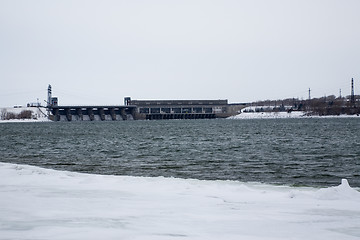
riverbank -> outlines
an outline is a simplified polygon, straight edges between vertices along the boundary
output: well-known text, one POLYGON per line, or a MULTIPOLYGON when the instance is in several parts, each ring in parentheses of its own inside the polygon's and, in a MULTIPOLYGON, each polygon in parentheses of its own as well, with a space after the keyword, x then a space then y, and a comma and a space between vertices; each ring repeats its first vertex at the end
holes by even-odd
POLYGON ((347 114, 333 115, 321 115, 306 111, 295 111, 291 110, 291 107, 284 107, 284 111, 273 111, 274 107, 258 106, 250 106, 252 107, 247 107, 241 110, 241 113, 237 115, 229 117, 228 119, 273 119, 296 118, 356 118, 360 116, 356 114, 349 115, 347 114))
POLYGON ((12 108, 0 108, 0 121, 1 123, 14 122, 43 122, 50 121, 47 116, 46 113, 46 108, 42 107, 20 107, 14 108, 16 107, 12 108))
POLYGON ((227 118, 230 119, 276 119, 297 118, 360 118, 360 116, 356 115, 345 115, 347 114, 339 115, 329 115, 323 116, 315 115, 311 115, 305 112, 299 111, 294 111, 290 113, 284 112, 258 112, 246 113, 242 113, 238 115, 227 118))

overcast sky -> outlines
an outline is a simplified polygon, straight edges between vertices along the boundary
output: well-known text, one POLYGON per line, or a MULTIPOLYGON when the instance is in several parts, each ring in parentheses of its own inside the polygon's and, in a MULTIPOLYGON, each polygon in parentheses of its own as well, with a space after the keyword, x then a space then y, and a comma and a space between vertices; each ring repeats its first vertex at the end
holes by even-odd
POLYGON ((199 0, 164 0, 132 1, 108 0, 95 1, 87 0, 51 0, 38 1, 0 0, 0 107, 39 101, 43 102, 46 98, 48 83, 53 86, 53 95, 59 96, 59 104, 123 104, 124 96, 130 96, 134 99, 227 99, 231 102, 245 102, 268 99, 297 98, 307 98, 309 87, 313 98, 328 95, 338 95, 341 88, 343 95, 349 95, 351 77, 355 79, 355 93, 360 93, 360 0, 354 0, 199 0))

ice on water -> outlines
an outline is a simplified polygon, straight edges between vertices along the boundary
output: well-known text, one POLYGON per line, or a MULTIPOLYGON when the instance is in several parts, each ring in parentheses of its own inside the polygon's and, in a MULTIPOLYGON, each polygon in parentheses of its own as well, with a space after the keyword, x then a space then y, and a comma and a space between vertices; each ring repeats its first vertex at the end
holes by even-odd
POLYGON ((0 163, 0 239, 150 239, 300 239, 360 239, 360 193, 355 189, 351 188, 346 180, 336 187, 319 189, 311 188, 297 188, 231 181, 204 181, 187 179, 114 176, 93 175, 58 171, 29 166, 0 163))

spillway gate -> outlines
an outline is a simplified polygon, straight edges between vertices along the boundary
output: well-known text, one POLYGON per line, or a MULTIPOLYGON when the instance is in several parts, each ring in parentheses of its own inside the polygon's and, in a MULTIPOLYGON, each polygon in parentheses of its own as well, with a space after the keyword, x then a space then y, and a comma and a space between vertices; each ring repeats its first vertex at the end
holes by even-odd
POLYGON ((58 121, 109 121, 132 120, 134 119, 134 117, 136 106, 132 106, 126 105, 128 106, 51 106, 50 110, 51 114, 51 120, 58 121))

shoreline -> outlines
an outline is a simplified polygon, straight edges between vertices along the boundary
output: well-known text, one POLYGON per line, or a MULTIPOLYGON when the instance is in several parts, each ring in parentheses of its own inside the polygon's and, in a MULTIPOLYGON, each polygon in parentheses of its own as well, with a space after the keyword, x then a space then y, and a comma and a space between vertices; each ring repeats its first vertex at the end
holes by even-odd
MULTIPOLYGON (((263 112, 261 113, 243 113, 233 116, 227 118, 225 119, 234 120, 238 120, 265 119, 310 119, 315 118, 319 119, 344 118, 360 118, 360 116, 356 115, 327 115, 323 116, 317 115, 306 115, 306 113, 301 113, 293 114, 295 113, 278 112, 274 112, 268 113, 263 112)), ((16 119, 4 120, 0 120, 0 124, 3 123, 30 123, 49 122, 53 122, 53 121, 47 118, 41 118, 39 119, 16 119)), ((78 122, 80 121, 75 121, 78 122)))
POLYGON ((318 119, 327 118, 359 118, 360 116, 356 115, 326 115, 322 116, 318 115, 309 115, 309 113, 301 111, 294 111, 290 113, 286 112, 251 112, 241 113, 235 116, 232 116, 226 119, 233 119, 237 120, 244 119, 286 119, 290 118, 295 119, 299 119, 320 118, 318 119))
MULTIPOLYGON (((225 119, 233 119, 237 120, 244 119, 283 119, 294 118, 296 119, 305 118, 303 119, 310 118, 326 119, 331 118, 359 118, 360 116, 355 114, 353 115, 348 115, 344 114, 340 115, 313 115, 309 112, 302 111, 282 112, 245 112, 243 108, 243 110, 240 114, 229 117, 225 119)), ((13 123, 48 122, 53 122, 49 119, 42 113, 47 110, 45 109, 38 110, 38 108, 30 107, 24 108, 0 108, 0 113, 11 113, 18 114, 22 111, 31 111, 34 118, 28 119, 10 119, 6 120, 0 119, 0 123, 13 123)))

